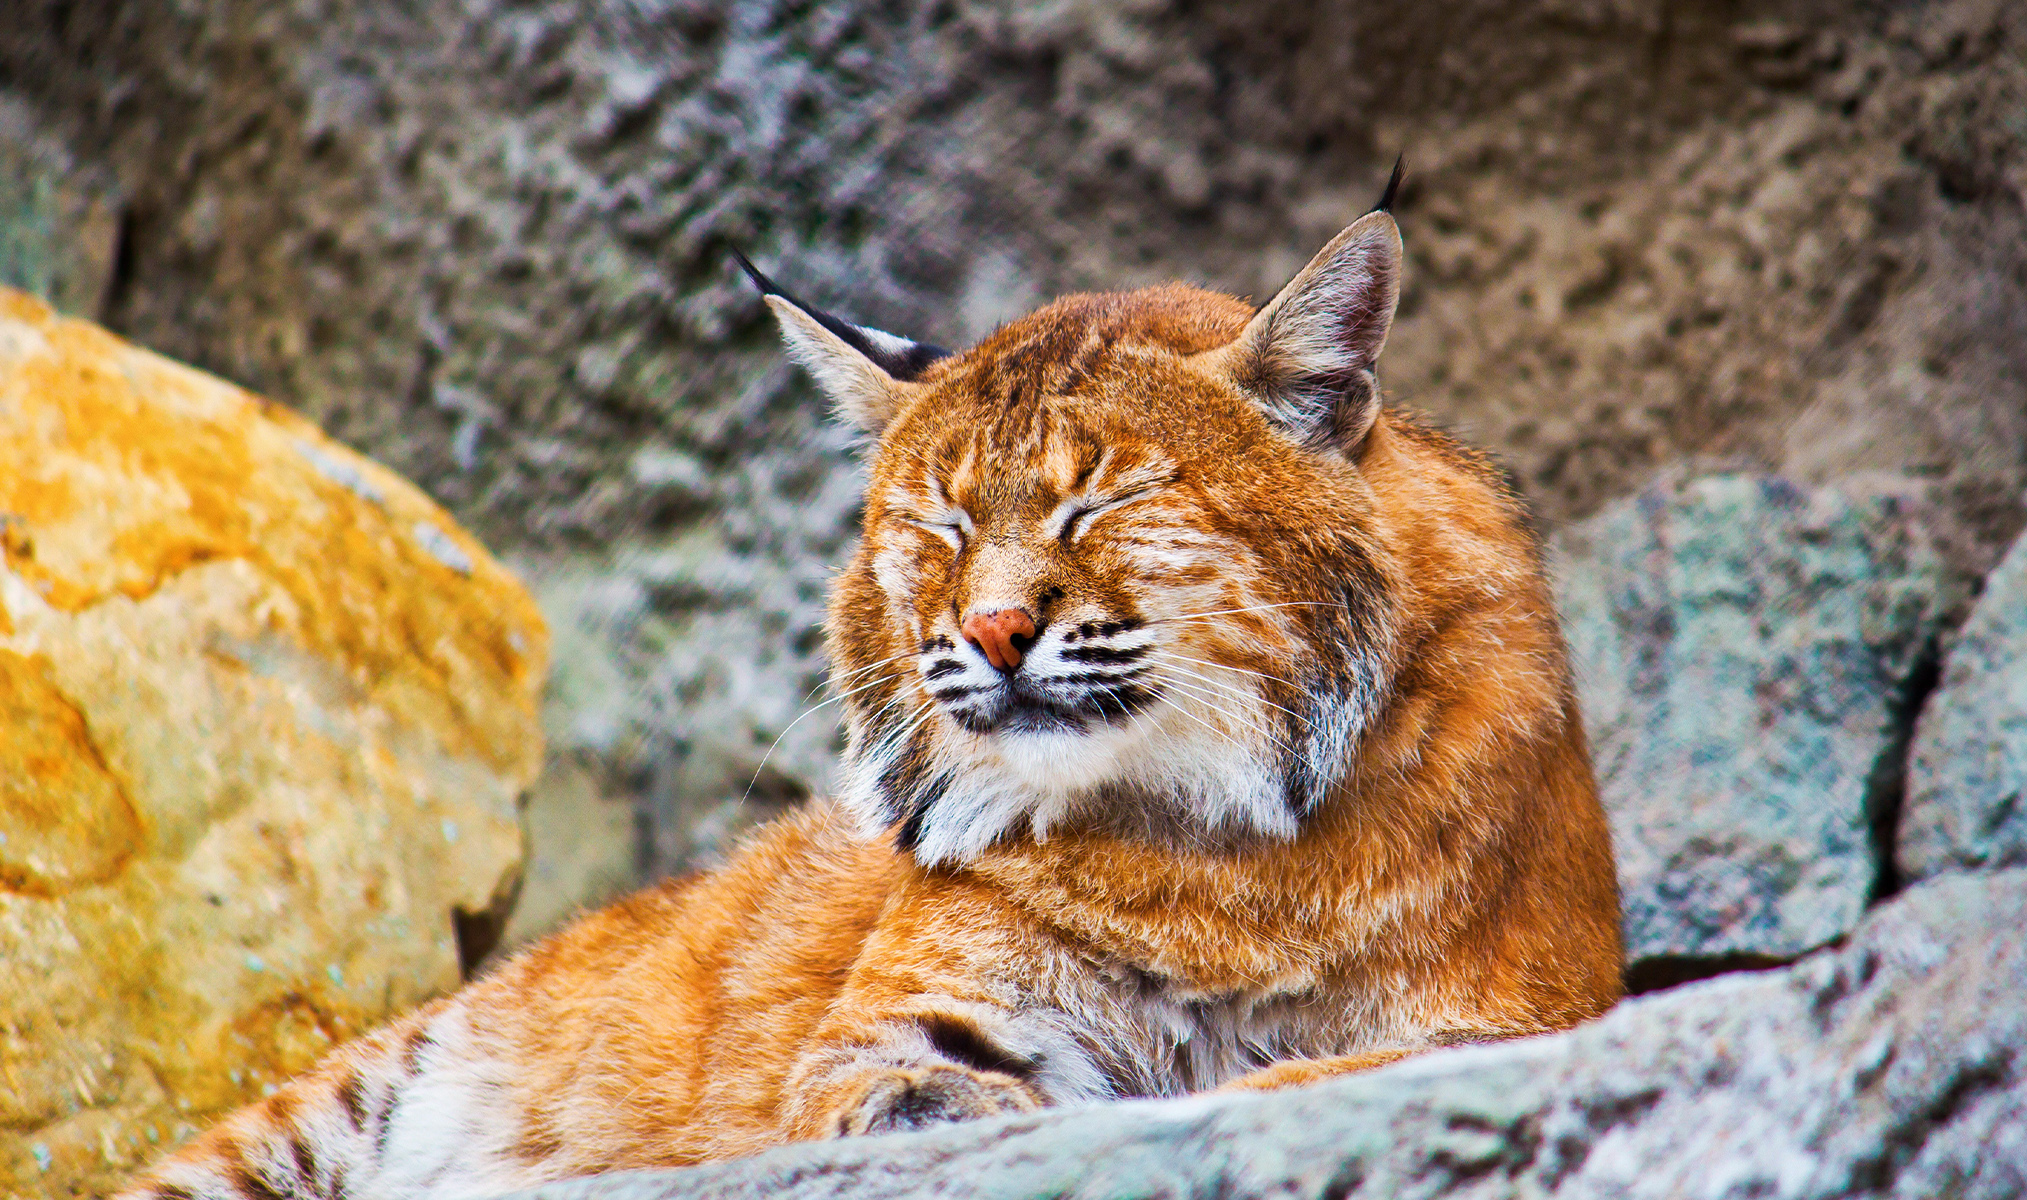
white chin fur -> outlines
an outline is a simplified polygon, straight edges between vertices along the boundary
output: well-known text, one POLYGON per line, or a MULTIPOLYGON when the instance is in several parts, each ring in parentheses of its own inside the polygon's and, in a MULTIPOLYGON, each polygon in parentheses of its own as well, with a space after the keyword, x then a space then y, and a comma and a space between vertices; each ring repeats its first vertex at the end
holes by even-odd
MULTIPOLYGON (((1243 733, 1217 737, 1201 723, 1206 714, 1184 712, 1166 698, 1129 725, 1076 735, 1056 732, 972 735, 947 725, 945 744, 957 760, 954 783, 936 802, 921 825, 914 854, 925 865, 968 861, 1025 823, 1037 840, 1046 840, 1052 828, 1083 816, 1109 785, 1111 797, 1147 797, 1113 801, 1163 807, 1159 817, 1192 825, 1209 834, 1252 834, 1286 839, 1298 832, 1276 757, 1243 733)), ((872 787, 878 767, 851 771, 841 800, 871 827, 884 819, 883 800, 872 787)))
POLYGON ((1102 785, 1128 776, 1142 756, 1134 753, 1148 737, 1138 724, 1122 728, 1103 728, 1093 732, 1077 734, 1056 731, 982 735, 972 735, 981 766, 991 765, 1011 783, 1046 797, 1066 797, 1092 790, 1102 785))

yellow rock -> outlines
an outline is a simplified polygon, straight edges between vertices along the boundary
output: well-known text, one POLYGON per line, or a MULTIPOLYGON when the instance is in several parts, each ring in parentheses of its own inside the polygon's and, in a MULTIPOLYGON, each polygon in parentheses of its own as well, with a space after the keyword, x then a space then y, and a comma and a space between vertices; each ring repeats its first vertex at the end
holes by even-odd
POLYGON ((547 632, 534 602, 489 554, 412 486, 265 400, 0 288, 0 1195, 101 1195, 121 1173, 310 1063, 338 1041, 459 982, 453 911, 487 912, 511 897, 524 855, 515 803, 542 762, 536 702, 546 664, 547 632))

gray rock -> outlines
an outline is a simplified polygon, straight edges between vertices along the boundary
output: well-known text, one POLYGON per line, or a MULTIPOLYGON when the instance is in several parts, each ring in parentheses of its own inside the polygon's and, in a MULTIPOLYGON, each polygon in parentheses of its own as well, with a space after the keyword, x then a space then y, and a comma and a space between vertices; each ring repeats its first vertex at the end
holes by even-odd
POLYGON ((1131 1103, 967 1125, 917 1134, 790 1147, 749 1160, 663 1174, 617 1176, 552 1185, 529 1195, 547 1200, 709 1200, 720 1197, 1339 1197, 1686 1197, 2019 1197, 2027 1184, 2027 949, 2016 930, 2027 901, 2027 870, 1949 878, 1909 892, 1869 917, 1846 945, 1782 971, 1732 976, 1629 1002, 1595 1023, 1563 1035, 1430 1054, 1384 1070, 1291 1093, 1131 1103))
POLYGON ((2027 537, 2022 537, 1986 581, 1985 590, 1948 655, 1941 683, 1919 717, 1909 769, 1907 796, 1898 829, 1899 864, 1906 875, 1922 879, 1953 868, 2027 864, 2027 537))
POLYGON ((0 284, 19 288, 44 299, 67 314, 95 318, 114 270, 118 235, 119 212, 112 186, 102 171, 81 163, 43 128, 26 104, 0 93, 0 284))
POLYGON ((1554 554, 1564 621, 1621 869, 1629 956, 1794 955, 1828 942, 1854 926, 1877 882, 1881 857, 1872 831, 1899 774, 1910 719, 1901 695, 1933 636, 1952 589, 1950 577, 1915 529, 1907 503, 1893 494, 1860 495, 1735 474, 1651 489, 1561 533, 1554 554))

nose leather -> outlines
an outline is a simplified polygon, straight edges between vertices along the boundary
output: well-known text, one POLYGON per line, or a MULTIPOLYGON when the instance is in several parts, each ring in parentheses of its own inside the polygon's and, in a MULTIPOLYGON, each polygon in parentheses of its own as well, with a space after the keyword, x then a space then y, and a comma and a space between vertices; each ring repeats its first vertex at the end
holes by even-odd
POLYGON ((1019 608, 1008 608, 974 612, 965 619, 960 628, 961 635, 984 653, 988 661, 995 669, 1006 672, 1016 669, 1022 660, 1022 653, 1015 643, 1015 638, 1033 638, 1037 631, 1032 615, 1019 608))

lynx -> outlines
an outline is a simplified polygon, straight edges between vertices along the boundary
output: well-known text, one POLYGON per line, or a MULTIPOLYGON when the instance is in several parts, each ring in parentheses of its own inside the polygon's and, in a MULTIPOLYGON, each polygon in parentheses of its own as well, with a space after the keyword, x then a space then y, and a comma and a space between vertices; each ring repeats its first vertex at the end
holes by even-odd
POLYGON ((1602 1012, 1620 995, 1621 952, 1614 867, 1556 618, 1521 507, 1486 460, 1381 401, 1375 369, 1397 302, 1402 243, 1386 201, 1335 238, 1264 308, 1182 285, 1066 297, 952 354, 819 313, 752 271, 796 358, 873 445, 861 545, 834 589, 826 630, 848 738, 839 794, 762 829, 718 870, 648 888, 516 955, 473 984, 355 1042, 158 1165, 131 1195, 162 1197, 465 1197, 596 1172, 689 1165, 783 1144, 1106 1100, 1300 1084, 1441 1046, 1557 1030, 1602 1012))

